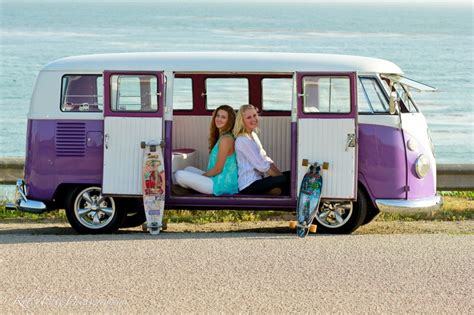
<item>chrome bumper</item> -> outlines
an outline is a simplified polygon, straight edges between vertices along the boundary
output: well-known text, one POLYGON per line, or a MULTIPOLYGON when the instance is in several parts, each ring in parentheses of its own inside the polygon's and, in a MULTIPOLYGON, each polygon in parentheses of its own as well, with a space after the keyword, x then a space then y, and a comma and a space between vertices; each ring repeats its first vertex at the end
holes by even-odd
POLYGON ((34 213, 42 213, 48 210, 44 202, 32 200, 28 200, 26 196, 26 190, 24 181, 22 179, 18 179, 16 185, 15 203, 6 203, 6 209, 34 213))
POLYGON ((428 198, 412 200, 392 199, 376 199, 375 201, 378 208, 381 212, 394 213, 405 213, 428 212, 435 211, 440 209, 442 205, 442 198, 438 195, 428 198))

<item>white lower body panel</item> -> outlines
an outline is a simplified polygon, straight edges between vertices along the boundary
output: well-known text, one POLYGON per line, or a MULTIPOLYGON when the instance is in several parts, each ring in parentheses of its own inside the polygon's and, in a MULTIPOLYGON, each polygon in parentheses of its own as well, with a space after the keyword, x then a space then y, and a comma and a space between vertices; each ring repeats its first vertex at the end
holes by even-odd
POLYGON ((162 118, 141 118, 119 117, 106 117, 104 123, 105 136, 104 145, 103 182, 102 193, 107 194, 134 195, 142 195, 142 170, 143 150, 140 146, 142 141, 148 142, 153 140, 159 142, 162 140, 162 118))

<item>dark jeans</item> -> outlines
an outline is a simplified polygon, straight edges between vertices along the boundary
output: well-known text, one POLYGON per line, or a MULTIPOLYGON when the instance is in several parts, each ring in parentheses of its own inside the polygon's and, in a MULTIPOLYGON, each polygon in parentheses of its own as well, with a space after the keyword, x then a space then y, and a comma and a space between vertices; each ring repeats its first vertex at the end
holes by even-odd
POLYGON ((285 171, 279 176, 269 176, 265 178, 256 181, 241 191, 240 190, 240 194, 258 195, 262 195, 267 193, 272 189, 277 187, 282 190, 282 195, 290 195, 290 191, 291 175, 290 171, 285 171))

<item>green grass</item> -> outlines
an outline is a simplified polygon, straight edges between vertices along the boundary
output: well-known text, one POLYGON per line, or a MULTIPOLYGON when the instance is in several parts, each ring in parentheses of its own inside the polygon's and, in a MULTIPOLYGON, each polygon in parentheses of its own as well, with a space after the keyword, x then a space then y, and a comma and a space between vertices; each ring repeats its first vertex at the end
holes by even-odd
MULTIPOLYGON (((271 220, 290 220, 294 214, 290 212, 272 211, 244 211, 222 210, 167 210, 165 213, 165 220, 170 223, 184 223, 201 224, 221 222, 253 222, 271 220)), ((440 221, 457 221, 474 220, 474 192, 470 191, 468 192, 442 192, 444 203, 443 208, 438 211, 430 213, 402 214, 394 214, 382 213, 377 217, 376 221, 415 221, 419 220, 440 221)), ((0 220, 55 220, 66 221, 65 210, 58 210, 41 214, 33 214, 16 211, 5 210, 5 200, 0 200, 0 220)))

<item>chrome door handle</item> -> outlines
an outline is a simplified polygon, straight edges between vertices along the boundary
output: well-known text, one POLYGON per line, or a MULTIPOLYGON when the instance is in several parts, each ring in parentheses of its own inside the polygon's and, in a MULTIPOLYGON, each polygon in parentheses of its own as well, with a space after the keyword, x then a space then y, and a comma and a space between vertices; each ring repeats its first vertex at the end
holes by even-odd
POLYGON ((108 148, 109 134, 105 134, 104 141, 105 149, 109 149, 108 148))

